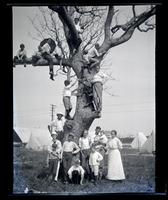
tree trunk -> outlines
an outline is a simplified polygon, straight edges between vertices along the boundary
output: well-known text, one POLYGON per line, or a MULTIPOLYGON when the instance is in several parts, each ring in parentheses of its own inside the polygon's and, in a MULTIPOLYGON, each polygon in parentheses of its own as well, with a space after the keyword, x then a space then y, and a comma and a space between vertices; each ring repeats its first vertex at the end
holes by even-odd
MULTIPOLYGON (((94 107, 92 101, 92 88, 91 79, 93 76, 93 72, 88 72, 87 68, 84 73, 82 69, 83 65, 81 58, 82 55, 80 51, 73 57, 72 65, 75 70, 77 76, 80 80, 78 83, 78 87, 76 103, 76 108, 75 113, 72 120, 66 120, 66 122, 64 128, 64 139, 66 138, 67 134, 71 132, 75 135, 75 141, 78 142, 79 138, 82 134, 85 129, 89 129, 94 119, 98 117, 96 113, 94 111, 94 107), (84 82, 83 81, 84 79, 88 81, 84 82)), ((75 106, 74 104, 73 107, 75 106)))

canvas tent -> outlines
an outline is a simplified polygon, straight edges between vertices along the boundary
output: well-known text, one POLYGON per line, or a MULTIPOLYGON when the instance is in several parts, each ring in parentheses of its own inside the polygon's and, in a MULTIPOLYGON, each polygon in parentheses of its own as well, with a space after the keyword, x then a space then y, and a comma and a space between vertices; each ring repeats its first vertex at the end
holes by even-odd
POLYGON ((35 128, 31 130, 31 135, 29 140, 26 146, 27 149, 31 149, 39 151, 44 150, 46 150, 49 144, 50 146, 52 142, 52 138, 48 130, 49 129, 41 129, 35 128))
POLYGON ((21 139, 20 138, 14 129, 13 130, 13 142, 16 143, 22 143, 21 139))
POLYGON ((27 128, 15 127, 14 126, 13 135, 14 136, 13 139, 15 139, 17 137, 18 138, 22 141, 21 142, 26 144, 27 143, 29 139, 31 134, 31 130, 27 128), (15 134, 16 132, 16 136, 15 134))
POLYGON ((140 152, 143 153, 151 153, 155 152, 155 134, 153 131, 150 136, 149 136, 147 140, 142 146, 140 149, 140 152))
POLYGON ((147 141, 147 137, 141 132, 139 132, 134 139, 131 144, 131 147, 135 149, 140 149, 145 142, 147 141))

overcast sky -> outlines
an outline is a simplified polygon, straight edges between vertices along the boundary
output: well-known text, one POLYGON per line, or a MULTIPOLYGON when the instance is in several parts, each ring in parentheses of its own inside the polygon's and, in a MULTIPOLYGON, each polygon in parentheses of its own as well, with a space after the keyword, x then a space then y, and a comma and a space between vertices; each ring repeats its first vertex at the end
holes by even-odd
MULTIPOLYGON (((155 30, 145 33, 137 32, 136 30, 133 36, 129 41, 110 50, 110 52, 104 61, 102 67, 105 72, 112 72, 117 81, 111 81, 107 83, 109 90, 103 93, 103 106, 102 117, 94 121, 90 129, 93 130, 98 124, 105 130, 109 130, 116 129, 121 137, 122 136, 134 135, 138 132, 144 132, 145 135, 149 135, 155 128, 155 30), (115 94, 117 96, 112 96, 107 93, 115 94)), ((48 67, 34 67, 28 64, 27 69, 20 65, 13 69, 14 113, 14 125, 22 127, 37 127, 46 128, 51 118, 51 108, 50 104, 56 105, 55 111, 64 111, 62 100, 63 81, 67 77, 63 76, 57 76, 55 81, 49 80, 48 67)), ((28 56, 29 58, 37 48, 39 42, 31 38, 29 33, 34 33, 34 30, 28 18, 36 15, 38 8, 36 7, 13 7, 13 54, 15 55, 21 43, 25 44, 28 56)), ((72 97, 73 108, 75 108, 75 97, 72 97)), ((54 70, 58 69, 58 66, 54 66, 54 70)))

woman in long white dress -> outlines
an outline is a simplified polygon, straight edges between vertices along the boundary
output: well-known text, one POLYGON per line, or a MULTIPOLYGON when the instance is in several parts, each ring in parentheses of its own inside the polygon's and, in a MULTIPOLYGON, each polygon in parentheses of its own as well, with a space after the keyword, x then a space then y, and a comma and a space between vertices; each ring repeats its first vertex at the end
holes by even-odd
POLYGON ((113 130, 111 132, 111 137, 108 142, 107 144, 108 160, 108 170, 106 178, 110 180, 124 180, 125 178, 125 176, 122 162, 121 157, 121 155, 119 149, 122 149, 122 145, 121 141, 117 138, 117 131, 113 130))

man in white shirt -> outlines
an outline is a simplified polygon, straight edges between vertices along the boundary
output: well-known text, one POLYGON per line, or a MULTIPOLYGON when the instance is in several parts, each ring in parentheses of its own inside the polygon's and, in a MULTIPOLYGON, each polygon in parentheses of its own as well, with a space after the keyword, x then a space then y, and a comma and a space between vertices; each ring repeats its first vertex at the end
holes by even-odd
POLYGON ((68 171, 68 175, 70 180, 71 180, 71 183, 76 184, 81 184, 82 186, 84 177, 84 172, 85 172, 83 168, 80 164, 80 160, 77 159, 74 163, 74 165, 72 165, 68 171))
POLYGON ((56 116, 57 114, 57 116, 56 120, 52 121, 50 125, 51 129, 50 128, 51 133, 55 131, 57 134, 57 139, 61 141, 62 142, 64 136, 63 133, 63 129, 65 121, 65 119, 62 112, 57 112, 56 116))
POLYGON ((73 155, 76 155, 80 150, 80 149, 77 144, 73 141, 74 137, 74 136, 71 132, 68 136, 68 140, 63 143, 62 154, 62 159, 64 171, 64 182, 67 183, 67 173, 72 164, 73 155))
POLYGON ((80 149, 81 163, 82 167, 85 169, 85 173, 86 177, 88 177, 90 172, 89 165, 89 164, 90 148, 92 143, 91 140, 92 139, 88 137, 88 130, 84 130, 83 135, 83 136, 79 138, 79 145, 80 149))

